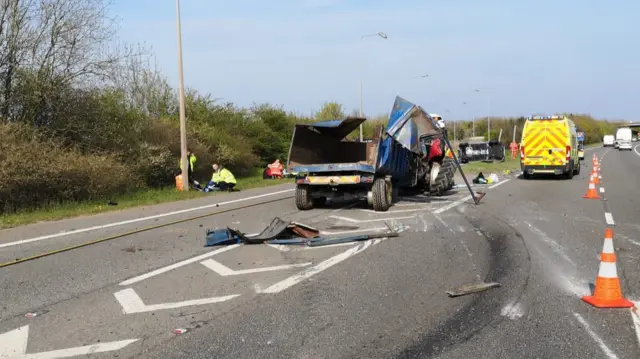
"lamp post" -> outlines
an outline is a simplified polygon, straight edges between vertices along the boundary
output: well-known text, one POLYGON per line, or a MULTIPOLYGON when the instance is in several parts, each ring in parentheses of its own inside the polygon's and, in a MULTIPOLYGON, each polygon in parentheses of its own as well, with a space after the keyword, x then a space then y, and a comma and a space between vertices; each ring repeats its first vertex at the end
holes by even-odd
POLYGON ((176 0, 177 28, 178 73, 179 81, 179 107, 180 129, 181 154, 183 191, 189 191, 189 181, 188 168, 189 164, 187 156, 186 127, 185 105, 184 100, 184 90, 183 71, 182 50, 181 31, 180 8, 180 0, 176 0))
MULTIPOLYGON (((487 109, 488 113, 487 117, 488 125, 488 135, 487 133, 488 141, 492 140, 491 139, 490 126, 491 103, 491 94, 487 91, 485 89, 485 93, 487 94, 487 109)), ((475 92, 479 93, 482 92, 478 89, 474 89, 475 92)))
MULTIPOLYGON (((359 117, 363 117, 363 67, 361 64, 360 74, 361 72, 360 81, 360 102, 359 117)), ((386 34, 382 32, 377 32, 379 33, 362 35, 361 40, 367 37, 376 37, 376 36, 386 40, 387 39, 387 35, 386 34)), ((364 125, 360 124, 359 129, 359 134, 360 142, 364 141, 363 140, 363 126, 364 125)))

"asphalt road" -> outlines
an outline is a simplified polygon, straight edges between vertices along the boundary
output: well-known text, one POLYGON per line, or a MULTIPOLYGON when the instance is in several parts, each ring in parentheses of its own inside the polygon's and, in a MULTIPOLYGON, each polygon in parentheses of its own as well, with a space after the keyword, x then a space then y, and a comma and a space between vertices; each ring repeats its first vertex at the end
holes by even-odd
POLYGON ((640 254, 640 197, 634 194, 640 173, 640 147, 635 153, 598 148, 588 151, 581 175, 571 180, 541 179, 525 180, 506 174, 498 184, 482 188, 489 193, 477 207, 472 204, 464 187, 447 196, 402 198, 388 213, 374 213, 361 206, 338 205, 306 212, 296 211, 290 186, 256 190, 0 231, 0 263, 152 226, 160 227, 0 269, 0 357, 39 353, 48 359, 89 353, 96 358, 522 358, 640 358, 638 332, 629 309, 595 309, 579 298, 590 291, 598 271, 606 220, 613 221, 619 275, 626 298, 640 299, 640 276, 637 265, 640 254), (204 247, 205 229, 229 225, 250 233, 260 232, 274 216, 315 226, 330 235, 383 231, 385 221, 406 226, 400 237, 320 248, 255 245, 204 247), (583 199, 593 152, 602 158, 602 200, 583 199), (444 293, 458 286, 482 282, 499 282, 502 287, 451 299, 444 293), (176 221, 202 215, 199 219, 172 224, 176 221))

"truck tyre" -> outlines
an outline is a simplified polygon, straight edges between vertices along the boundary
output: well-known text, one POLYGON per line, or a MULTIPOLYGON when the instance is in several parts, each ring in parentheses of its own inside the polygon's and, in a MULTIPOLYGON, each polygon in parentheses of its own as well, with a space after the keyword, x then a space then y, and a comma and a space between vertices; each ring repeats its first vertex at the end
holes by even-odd
POLYGON ((581 166, 579 162, 578 167, 574 172, 574 175, 579 175, 581 170, 581 166))
POLYGON ((309 210, 313 209, 314 205, 311 197, 309 191, 309 185, 296 185, 295 199, 296 207, 300 210, 309 210))
POLYGON ((373 209, 376 211, 387 211, 390 207, 392 200, 392 191, 391 184, 387 182, 384 178, 377 178, 374 182, 372 190, 373 200, 373 209))
POLYGON ((453 159, 449 159, 449 162, 445 159, 437 176, 434 183, 431 187, 431 193, 440 196, 444 195, 447 191, 453 188, 453 173, 454 167, 453 159))
POLYGON ((456 167, 454 159, 449 157, 445 157, 445 158, 442 165, 441 171, 444 171, 448 180, 445 188, 448 190, 452 189, 455 184, 454 177, 457 167, 456 167))

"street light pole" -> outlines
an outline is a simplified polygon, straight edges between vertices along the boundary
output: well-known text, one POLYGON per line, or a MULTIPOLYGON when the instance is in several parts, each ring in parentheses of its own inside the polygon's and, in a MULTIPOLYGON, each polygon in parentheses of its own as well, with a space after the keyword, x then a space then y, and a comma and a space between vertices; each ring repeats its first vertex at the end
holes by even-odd
POLYGON ((183 191, 189 191, 189 176, 188 172, 189 166, 187 155, 186 124, 184 96, 183 64, 182 57, 181 24, 180 15, 180 0, 176 0, 177 26, 178 65, 179 89, 179 106, 180 128, 181 154, 182 171, 183 191))
MULTIPOLYGON (((490 92, 486 91, 485 91, 487 95, 487 119, 488 123, 487 136, 489 142, 491 139, 490 125, 491 107, 491 96, 490 92)), ((475 92, 479 93, 482 92, 478 89, 474 89, 475 92)))
MULTIPOLYGON (((364 72, 363 65, 361 62, 360 75, 360 98, 359 117, 363 117, 363 74, 364 72)), ((386 40, 387 39, 387 35, 386 34, 382 32, 377 32, 379 33, 363 35, 361 36, 361 40, 365 38, 366 37, 372 37, 377 36, 381 38, 386 40)), ((359 136, 360 142, 363 142, 363 126, 364 125, 360 124, 359 129, 359 136)))

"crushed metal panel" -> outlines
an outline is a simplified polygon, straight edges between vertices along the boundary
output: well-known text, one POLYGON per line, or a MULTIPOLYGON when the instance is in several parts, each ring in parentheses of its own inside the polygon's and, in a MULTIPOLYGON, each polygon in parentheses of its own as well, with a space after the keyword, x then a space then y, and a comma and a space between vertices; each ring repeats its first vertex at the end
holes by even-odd
POLYGON ((389 117, 386 132, 405 148, 415 153, 421 153, 419 139, 424 136, 440 134, 441 132, 432 117, 420 107, 397 95, 389 117))
POLYGON ((308 126, 313 128, 316 131, 324 135, 331 136, 341 140, 348 136, 352 132, 358 128, 362 123, 366 121, 366 118, 362 117, 349 116, 342 120, 333 120, 316 122, 309 125, 308 126))

